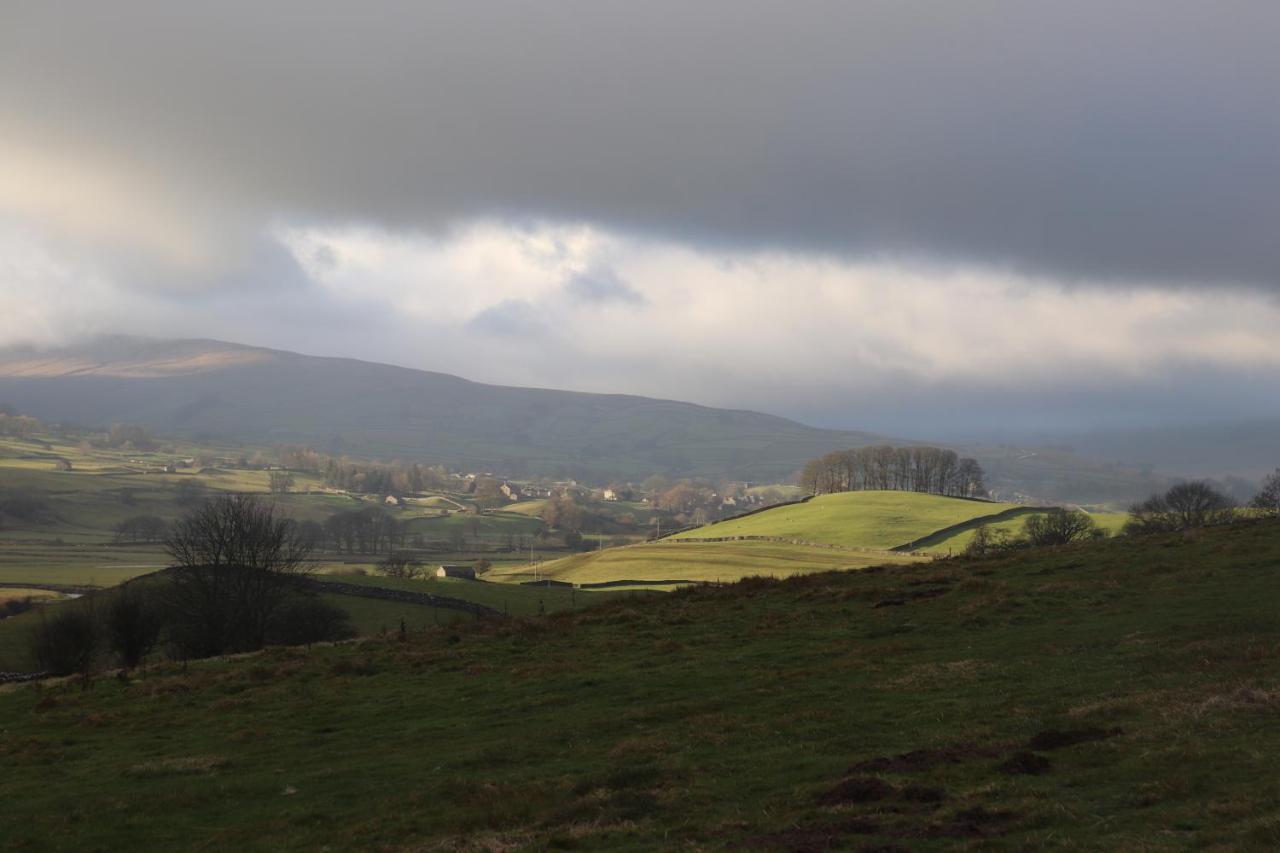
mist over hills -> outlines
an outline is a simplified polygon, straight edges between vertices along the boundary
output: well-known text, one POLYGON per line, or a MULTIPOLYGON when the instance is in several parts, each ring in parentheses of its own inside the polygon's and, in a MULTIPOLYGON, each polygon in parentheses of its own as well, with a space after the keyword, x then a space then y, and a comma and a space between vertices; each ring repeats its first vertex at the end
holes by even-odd
MULTIPOLYGON (((300 443, 326 451, 361 456, 414 459, 517 476, 573 477, 590 483, 654 474, 776 481, 788 479, 811 457, 836 449, 894 440, 874 433, 813 428, 778 416, 634 396, 488 385, 445 374, 343 358, 321 357, 215 341, 108 337, 57 349, 16 348, 0 351, 0 400, 45 420, 93 426, 137 422, 160 434, 269 444, 300 443)), ((1099 465, 1062 451, 970 446, 962 452, 978 457, 988 472, 990 483, 1002 497, 1086 502, 1125 501, 1142 495, 1161 482, 1160 477, 1116 464, 1099 465)))

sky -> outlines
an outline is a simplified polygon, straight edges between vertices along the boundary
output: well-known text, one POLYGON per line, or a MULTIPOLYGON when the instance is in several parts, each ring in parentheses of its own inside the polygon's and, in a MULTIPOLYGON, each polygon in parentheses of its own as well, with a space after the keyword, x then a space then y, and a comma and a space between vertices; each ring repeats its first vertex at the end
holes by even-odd
POLYGON ((1267 2, 808 2, 382 2, 59 3, 0 0, 0 345, 56 345, 106 333, 204 337, 432 369, 496 383, 644 394, 767 411, 817 424, 938 438, 1280 417, 1280 51, 1280 6, 1267 2))

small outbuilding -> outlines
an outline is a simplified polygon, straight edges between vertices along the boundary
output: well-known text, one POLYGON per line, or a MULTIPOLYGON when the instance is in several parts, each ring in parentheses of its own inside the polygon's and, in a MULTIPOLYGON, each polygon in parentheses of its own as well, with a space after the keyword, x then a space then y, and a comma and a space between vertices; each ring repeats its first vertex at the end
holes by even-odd
POLYGON ((471 580, 476 580, 477 577, 475 569, 471 566, 461 565, 440 565, 435 572, 436 578, 455 578, 471 580))

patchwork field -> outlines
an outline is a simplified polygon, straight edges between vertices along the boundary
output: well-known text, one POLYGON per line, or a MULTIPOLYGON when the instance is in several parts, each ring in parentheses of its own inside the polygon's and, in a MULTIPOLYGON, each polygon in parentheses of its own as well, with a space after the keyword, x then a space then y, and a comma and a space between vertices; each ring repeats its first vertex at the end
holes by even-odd
POLYGON ((170 849, 298 850, 372 848, 439 850, 674 849, 773 851, 856 849, 1270 850, 1280 846, 1280 791, 1274 781, 1274 755, 1279 751, 1280 631, 1274 604, 1280 596, 1280 525, 1259 523, 1166 537, 1109 540, 1042 552, 904 565, 885 571, 828 573, 638 598, 532 620, 471 621, 341 646, 273 650, 242 659, 159 666, 129 681, 0 688, 0 840, 13 849, 170 849))

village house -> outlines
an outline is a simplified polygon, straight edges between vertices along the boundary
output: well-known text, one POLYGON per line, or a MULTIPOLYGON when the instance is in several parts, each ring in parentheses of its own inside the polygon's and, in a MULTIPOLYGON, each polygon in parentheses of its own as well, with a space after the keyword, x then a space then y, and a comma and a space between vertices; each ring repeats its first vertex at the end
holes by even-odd
POLYGON ((510 501, 518 501, 524 496, 519 486, 504 481, 499 488, 502 494, 510 501))

